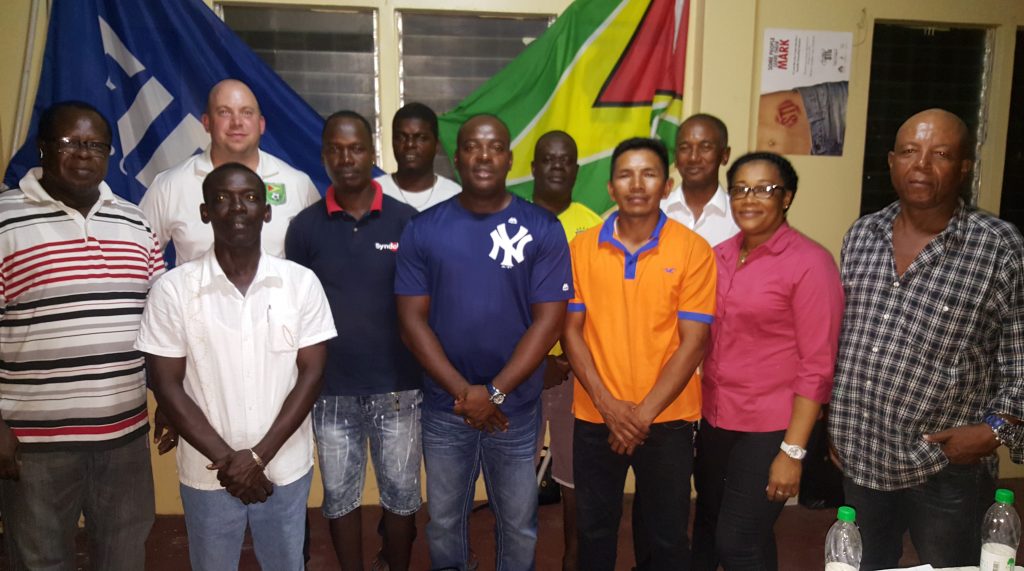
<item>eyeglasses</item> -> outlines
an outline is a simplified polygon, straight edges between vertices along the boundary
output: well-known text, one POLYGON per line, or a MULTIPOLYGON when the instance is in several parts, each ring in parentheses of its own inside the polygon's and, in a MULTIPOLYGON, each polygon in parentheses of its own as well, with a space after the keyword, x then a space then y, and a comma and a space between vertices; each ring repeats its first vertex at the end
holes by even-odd
POLYGON ((83 141, 64 137, 50 141, 55 145, 58 152, 64 154, 72 154, 84 149, 88 154, 98 157, 113 156, 113 149, 111 144, 100 141, 83 141))
POLYGON ((751 187, 738 185, 729 187, 728 194, 731 200, 738 200, 752 194, 753 198, 762 199, 770 199, 776 192, 786 190, 783 185, 771 184, 769 185, 762 185, 751 187))

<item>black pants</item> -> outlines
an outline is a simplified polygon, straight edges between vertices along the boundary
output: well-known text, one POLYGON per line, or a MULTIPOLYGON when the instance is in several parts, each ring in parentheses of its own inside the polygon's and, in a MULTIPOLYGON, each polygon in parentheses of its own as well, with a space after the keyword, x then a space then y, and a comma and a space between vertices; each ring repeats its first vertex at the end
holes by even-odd
POLYGON ((605 425, 576 420, 574 431, 574 477, 576 486, 579 545, 579 568, 589 571, 615 570, 618 529, 622 513, 623 493, 627 470, 633 469, 636 482, 636 491, 633 509, 633 542, 638 571, 684 571, 689 569, 690 552, 687 535, 690 501, 690 481, 693 459, 693 423, 678 421, 654 424, 646 441, 630 456, 615 454, 608 443, 609 430, 605 425))
POLYGON ((921 484, 897 491, 879 491, 857 485, 847 478, 844 483, 847 504, 855 508, 863 543, 863 557, 861 569, 865 571, 896 567, 903 551, 903 534, 909 530, 911 539, 921 561, 937 568, 977 565, 981 546, 981 520, 992 501, 996 482, 984 464, 964 465, 950 464, 921 484))
POLYGON ((779 452, 785 431, 761 433, 741 432, 715 428, 703 420, 697 435, 697 455, 695 467, 695 485, 697 494, 693 541, 694 545, 693 570, 714 571, 721 565, 726 571, 743 570, 777 570, 777 554, 773 527, 784 506, 782 502, 769 501, 765 493, 771 464, 779 452))

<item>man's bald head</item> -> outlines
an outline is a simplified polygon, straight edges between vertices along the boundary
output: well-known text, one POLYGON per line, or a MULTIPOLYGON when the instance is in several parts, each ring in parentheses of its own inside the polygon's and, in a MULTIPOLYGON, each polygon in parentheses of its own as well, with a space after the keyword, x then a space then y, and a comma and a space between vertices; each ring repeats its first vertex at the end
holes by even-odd
POLYGON ((553 130, 545 133, 538 139, 535 147, 535 151, 545 145, 555 142, 561 142, 571 146, 575 152, 576 148, 576 143, 572 136, 566 132, 561 130, 553 130))
POLYGON ((940 212, 952 212, 962 197, 961 192, 972 168, 970 134, 964 122, 954 114, 942 109, 930 109, 916 114, 905 121, 898 131, 893 149, 888 156, 890 179, 904 209, 923 211, 936 209, 940 212))
POLYGON ((258 162, 258 155, 260 139, 265 129, 265 121, 260 111, 259 105, 251 89, 243 82, 233 79, 225 79, 214 86, 209 92, 206 111, 202 118, 203 126, 211 136, 211 154, 215 165, 233 161, 254 165, 258 162))
POLYGON ((206 112, 211 113, 216 107, 218 103, 235 95, 248 100, 258 113, 259 109, 259 104, 254 94, 247 84, 239 80, 229 78, 219 82, 212 87, 208 95, 206 112))
POLYGON ((500 118, 495 115, 489 114, 478 114, 465 121, 459 129, 457 136, 457 144, 461 144, 466 137, 466 133, 470 133, 482 126, 491 126, 504 138, 504 142, 508 145, 510 141, 510 132, 506 124, 500 118))
POLYGON ((901 134, 906 138, 909 132, 916 131, 920 125, 929 125, 945 130, 958 140, 960 153, 962 158, 971 158, 972 152, 970 143, 971 135, 966 123, 958 116, 946 110, 939 108, 932 108, 917 113, 906 120, 897 131, 896 142, 900 141, 901 134))

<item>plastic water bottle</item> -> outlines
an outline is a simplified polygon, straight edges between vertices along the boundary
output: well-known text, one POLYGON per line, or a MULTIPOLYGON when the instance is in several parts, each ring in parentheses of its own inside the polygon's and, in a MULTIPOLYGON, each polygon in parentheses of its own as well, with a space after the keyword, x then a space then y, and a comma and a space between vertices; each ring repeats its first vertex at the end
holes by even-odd
POLYGON ((862 544, 859 530, 855 524, 856 513, 853 507, 843 506, 838 509, 837 520, 832 526, 827 535, 825 546, 825 571, 859 571, 862 556, 862 544))
POLYGON ((986 512, 982 526, 982 546, 979 567, 981 571, 1013 571, 1015 567, 1015 561, 1021 530, 1020 518, 1013 506, 1014 494, 1010 489, 998 489, 995 494, 995 502, 986 512))

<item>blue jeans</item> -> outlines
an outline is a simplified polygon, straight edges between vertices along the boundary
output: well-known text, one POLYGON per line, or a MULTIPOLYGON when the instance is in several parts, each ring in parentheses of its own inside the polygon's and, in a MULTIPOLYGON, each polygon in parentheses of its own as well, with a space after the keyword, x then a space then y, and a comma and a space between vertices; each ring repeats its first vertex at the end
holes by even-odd
POLYGON ((420 416, 422 394, 420 389, 361 396, 322 396, 316 401, 312 414, 324 491, 323 514, 328 519, 340 518, 360 506, 366 471, 367 439, 375 471, 382 507, 392 513, 403 516, 413 514, 420 508, 420 467, 422 454, 420 416))
POLYGON ((964 465, 950 464, 921 484, 897 491, 879 491, 854 484, 849 478, 844 479, 845 502, 857 510, 856 520, 862 536, 863 548, 862 571, 896 567, 902 554, 903 534, 908 530, 921 562, 939 568, 977 565, 981 545, 980 532, 982 517, 993 500, 995 480, 985 464, 964 465))
POLYGON ((841 81, 796 88, 803 101, 810 127, 812 146, 811 155, 842 156, 845 134, 845 127, 848 92, 848 81, 841 81))
POLYGON ((273 492, 266 502, 246 505, 225 490, 200 490, 180 484, 191 561, 193 571, 229 571, 237 569, 246 526, 250 527, 255 555, 263 570, 300 571, 304 568, 303 546, 305 527, 306 505, 312 478, 312 469, 305 476, 287 485, 273 487, 273 492))
POLYGON ((618 530, 622 512, 624 486, 628 470, 632 467, 637 482, 632 515, 634 551, 637 571, 684 571, 690 569, 690 553, 687 532, 690 504, 690 480, 693 463, 693 422, 675 421, 653 424, 647 439, 631 456, 616 454, 608 443, 609 431, 605 424, 591 423, 577 419, 574 428, 574 471, 577 499, 577 518, 579 541, 579 568, 589 571, 613 571, 616 567, 618 530))
POLYGON ((534 462, 536 440, 540 419, 539 399, 527 412, 509 417, 509 429, 505 432, 488 433, 468 427, 461 417, 450 412, 424 407, 422 424, 428 505, 430 520, 426 527, 432 569, 454 569, 465 571, 468 554, 468 523, 474 497, 475 481, 482 467, 489 501, 496 520, 496 551, 497 571, 532 571, 535 567, 538 492, 534 462))
POLYGON ((20 481, 0 480, 0 502, 5 525, 4 534, 11 570, 39 569, 69 571, 79 568, 75 564, 75 534, 80 515, 84 514, 91 566, 106 571, 135 571, 144 568, 146 540, 154 520, 154 493, 147 436, 143 434, 127 443, 111 449, 20 453, 20 481))

